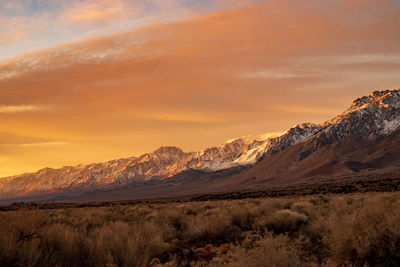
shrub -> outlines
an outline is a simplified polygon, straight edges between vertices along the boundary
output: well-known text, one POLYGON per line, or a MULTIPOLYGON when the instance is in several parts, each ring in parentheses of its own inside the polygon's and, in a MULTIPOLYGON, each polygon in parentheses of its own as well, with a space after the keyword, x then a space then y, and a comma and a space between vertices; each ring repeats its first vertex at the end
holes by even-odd
POLYGON ((308 217, 304 214, 299 213, 291 210, 283 209, 285 210, 280 210, 276 212, 274 216, 269 222, 266 227, 271 230, 275 233, 277 234, 284 233, 290 233, 297 232, 300 228, 300 227, 308 222, 308 217))
MULTIPOLYGON (((293 245, 289 237, 285 235, 281 235, 275 236, 271 234, 267 234, 258 244, 258 246, 248 250, 238 247, 236 252, 234 253, 233 258, 230 262, 228 266, 244 266, 253 267, 263 266, 270 267, 268 266, 278 267, 301 266, 307 266, 301 259, 298 253, 298 249, 293 245)), ((216 263, 215 266, 221 266, 224 264, 216 263)))
POLYGON ((331 253, 332 260, 340 264, 349 263, 358 266, 362 266, 366 264, 370 266, 384 265, 385 266, 396 266, 400 265, 400 227, 399 223, 400 213, 400 206, 395 203, 388 204, 376 198, 371 198, 369 201, 361 203, 359 208, 353 209, 351 213, 332 214, 327 221, 328 230, 324 236, 324 240, 329 248, 331 253))
POLYGON ((39 210, 41 206, 18 204, 19 210, 0 212, 0 266, 150 266, 210 266, 400 266, 400 191, 391 193, 367 193, 361 194, 270 198, 251 200, 231 200, 198 202, 125 204, 94 207, 74 207, 64 208, 60 205, 51 210, 39 210))

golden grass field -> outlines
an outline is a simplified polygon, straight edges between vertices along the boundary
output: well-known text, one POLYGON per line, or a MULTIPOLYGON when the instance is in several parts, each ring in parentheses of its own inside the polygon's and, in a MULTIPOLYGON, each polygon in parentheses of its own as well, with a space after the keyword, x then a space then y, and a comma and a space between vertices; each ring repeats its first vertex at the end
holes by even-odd
POLYGON ((212 201, 120 204, 112 203, 97 207, 62 207, 50 209, 38 209, 38 205, 22 205, 16 210, 0 212, 0 266, 164 266, 400 266, 400 192, 388 192, 386 193, 364 193, 283 197, 234 200, 218 200, 212 201))

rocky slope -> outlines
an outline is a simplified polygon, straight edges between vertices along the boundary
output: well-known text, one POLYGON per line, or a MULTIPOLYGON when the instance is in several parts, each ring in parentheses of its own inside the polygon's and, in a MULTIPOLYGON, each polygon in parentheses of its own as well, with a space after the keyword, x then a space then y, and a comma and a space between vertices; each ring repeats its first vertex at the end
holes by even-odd
POLYGON ((388 90, 384 91, 374 91, 371 95, 356 99, 346 111, 340 115, 326 122, 322 126, 322 130, 313 138, 318 139, 319 145, 327 144, 339 140, 344 137, 356 134, 361 136, 366 139, 373 140, 380 136, 385 136, 395 131, 400 125, 400 90, 388 90))
POLYGON ((345 112, 322 124, 320 130, 303 142, 289 147, 284 151, 274 154, 267 153, 255 166, 234 177, 229 185, 252 182, 259 185, 282 186, 286 184, 315 182, 328 178, 332 180, 342 176, 350 176, 362 173, 368 176, 373 176, 377 173, 400 169, 400 90, 387 91, 375 91, 371 95, 357 99, 345 112))
POLYGON ((240 138, 229 141, 219 147, 211 147, 199 152, 184 152, 176 147, 162 147, 150 153, 137 157, 115 160, 107 162, 56 169, 45 168, 37 172, 14 176, 0 179, 0 198, 28 195, 39 195, 57 192, 89 191, 95 189, 117 188, 129 184, 149 181, 164 180, 189 170, 198 170, 209 173, 238 166, 258 164, 248 171, 257 170, 257 165, 269 166, 265 174, 271 173, 271 177, 279 176, 311 155, 317 150, 344 139, 356 136, 366 142, 370 142, 389 135, 398 129, 400 125, 400 90, 374 91, 370 96, 366 96, 358 99, 342 114, 320 125, 305 123, 294 126, 278 137, 261 140, 250 140, 246 138, 240 138), (301 146, 290 158, 275 162, 283 152, 289 148, 293 150, 301 146), (276 166, 280 166, 276 172, 271 172, 276 166), (268 165, 275 161, 273 166, 268 165))

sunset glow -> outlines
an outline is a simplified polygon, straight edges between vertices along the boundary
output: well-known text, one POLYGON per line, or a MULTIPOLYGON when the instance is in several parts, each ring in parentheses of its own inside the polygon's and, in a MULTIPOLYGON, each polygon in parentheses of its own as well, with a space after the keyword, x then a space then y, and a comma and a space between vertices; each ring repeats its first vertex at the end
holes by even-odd
POLYGON ((154 150, 163 145, 176 145, 186 151, 199 150, 211 145, 219 145, 229 139, 241 136, 282 132, 297 122, 320 123, 343 111, 356 96, 369 94, 374 89, 398 88, 400 83, 400 2, 396 0, 367 1, 272 1, 184 0, 162 1, 87 0, 81 1, 12 0, 0 2, 0 126, 0 177, 51 167, 82 164, 138 155, 154 150))

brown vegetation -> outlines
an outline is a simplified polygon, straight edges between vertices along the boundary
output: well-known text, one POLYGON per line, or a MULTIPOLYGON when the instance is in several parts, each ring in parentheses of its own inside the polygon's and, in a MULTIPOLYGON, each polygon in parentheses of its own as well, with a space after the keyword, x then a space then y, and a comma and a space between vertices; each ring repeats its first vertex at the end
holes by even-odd
POLYGON ((400 191, 387 193, 362 193, 342 195, 323 195, 192 202, 138 203, 130 205, 114 204, 96 207, 67 207, 55 209, 35 209, 39 206, 22 206, 17 210, 0 212, 0 266, 228 266, 400 266, 400 191))

